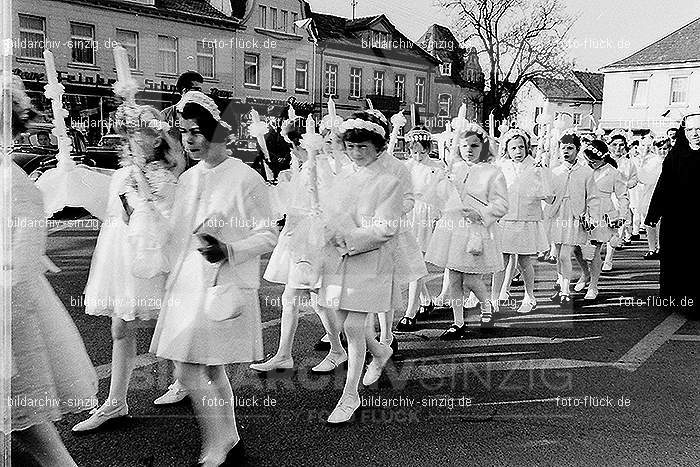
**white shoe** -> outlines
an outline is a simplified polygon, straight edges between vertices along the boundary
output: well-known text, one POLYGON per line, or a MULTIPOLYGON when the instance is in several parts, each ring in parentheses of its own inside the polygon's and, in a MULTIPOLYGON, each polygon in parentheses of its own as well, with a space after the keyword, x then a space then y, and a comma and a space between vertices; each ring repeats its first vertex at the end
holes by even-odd
POLYGON ((79 423, 72 427, 72 432, 83 432, 97 429, 109 420, 127 416, 128 414, 128 406, 125 404, 114 409, 110 409, 112 407, 105 404, 90 414, 92 415, 87 419, 79 423))
POLYGON ((536 302, 528 300, 529 299, 524 299, 521 304, 521 306, 517 309, 517 313, 525 314, 530 312, 534 310, 536 307, 536 302))
POLYGON ((181 401, 189 395, 189 391, 180 384, 179 381, 175 381, 174 383, 169 386, 167 391, 161 396, 154 400, 154 405, 164 405, 173 404, 177 403, 181 401))
POLYGON ((352 417, 354 413, 360 406, 360 400, 359 395, 351 396, 344 394, 339 401, 327 420, 329 424, 338 424, 348 422, 352 417))
POLYGON ((378 381, 386 364, 393 354, 393 350, 391 347, 384 344, 379 344, 386 349, 383 356, 374 356, 367 369, 362 381, 363 385, 370 386, 378 381))
POLYGON ((598 295, 598 291, 597 289, 589 288, 585 296, 584 295, 584 300, 594 300, 596 299, 598 295))
POLYGON ((311 372, 316 373, 328 373, 333 372, 337 368, 348 360, 347 354, 344 352, 341 354, 333 353, 331 352, 318 364, 311 369, 311 372))
POLYGON ((602 266, 602 271, 607 272, 611 271, 613 268, 613 267, 612 263, 606 262, 604 262, 602 266))
POLYGON ((500 312, 500 309, 499 300, 491 300, 492 312, 492 314, 495 314, 500 312))
POLYGON ((574 288, 573 288, 575 292, 580 292, 585 288, 588 281, 585 277, 585 276, 582 275, 574 286, 574 288))
POLYGON ((294 363, 293 358, 282 360, 276 360, 274 357, 266 362, 250 364, 249 368, 260 373, 264 373, 279 370, 288 370, 294 368, 294 363))

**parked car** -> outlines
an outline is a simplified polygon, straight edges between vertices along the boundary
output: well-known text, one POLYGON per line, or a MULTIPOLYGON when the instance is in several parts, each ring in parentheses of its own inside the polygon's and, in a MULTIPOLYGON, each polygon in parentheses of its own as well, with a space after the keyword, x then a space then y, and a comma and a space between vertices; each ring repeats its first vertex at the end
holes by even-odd
POLYGON ((122 150, 122 136, 115 134, 107 134, 102 136, 97 146, 91 146, 87 147, 87 152, 90 159, 94 160, 97 167, 108 169, 119 169, 119 161, 122 150))
POLYGON ((241 138, 228 145, 232 151, 234 157, 238 158, 247 164, 252 165, 258 153, 256 140, 252 138, 241 138))
MULTIPOLYGON (((13 146, 13 161, 27 173, 32 180, 36 180, 43 172, 57 166, 56 156, 58 152, 57 138, 51 133, 54 127, 52 123, 35 123, 30 126, 26 132, 22 133, 13 146)), ((72 148, 70 156, 76 164, 81 164, 89 166, 96 166, 95 161, 89 157, 84 135, 75 129, 68 127, 67 132, 72 141, 72 148)))

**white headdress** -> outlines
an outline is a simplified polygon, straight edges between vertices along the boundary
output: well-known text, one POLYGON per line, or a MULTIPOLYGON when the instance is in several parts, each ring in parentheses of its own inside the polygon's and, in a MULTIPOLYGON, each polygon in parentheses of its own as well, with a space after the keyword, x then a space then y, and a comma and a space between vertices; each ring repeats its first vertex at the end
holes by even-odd
POLYGON ((620 129, 615 129, 611 131, 612 132, 608 135, 607 140, 610 142, 613 138, 617 137, 621 137, 625 140, 626 144, 632 143, 631 142, 632 136, 628 131, 620 129))
POLYGON ((343 122, 340 126, 341 132, 345 132, 349 130, 356 129, 362 129, 370 131, 375 133, 379 135, 384 138, 386 138, 386 130, 380 125, 369 121, 356 118, 353 118, 343 122))
POLYGON ((176 105, 176 110, 181 113, 183 110, 186 104, 191 103, 197 104, 209 112, 215 120, 228 130, 231 131, 231 126, 226 122, 221 119, 220 113, 218 108, 214 101, 211 98, 200 91, 195 91, 193 90, 186 93, 176 105))
POLYGON ((507 142, 516 137, 522 137, 528 147, 531 140, 530 136, 526 131, 519 128, 511 128, 502 135, 500 139, 501 145, 505 146, 507 142))

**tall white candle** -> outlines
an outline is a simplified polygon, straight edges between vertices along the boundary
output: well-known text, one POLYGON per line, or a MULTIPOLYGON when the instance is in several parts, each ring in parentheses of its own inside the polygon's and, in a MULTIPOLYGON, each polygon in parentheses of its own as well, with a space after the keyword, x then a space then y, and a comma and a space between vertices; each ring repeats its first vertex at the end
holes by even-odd
POLYGON ((44 50, 44 53, 43 53, 46 71, 47 81, 49 85, 58 83, 57 72, 55 66, 55 62, 53 53, 49 50, 44 50))

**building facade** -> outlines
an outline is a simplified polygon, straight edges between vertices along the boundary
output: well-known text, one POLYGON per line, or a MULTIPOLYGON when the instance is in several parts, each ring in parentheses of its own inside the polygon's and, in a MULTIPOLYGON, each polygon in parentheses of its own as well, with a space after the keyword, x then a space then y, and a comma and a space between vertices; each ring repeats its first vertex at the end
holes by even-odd
POLYGON ((517 93, 514 106, 514 119, 510 123, 531 132, 535 136, 539 136, 544 125, 553 125, 556 119, 561 118, 567 126, 572 127, 585 131, 595 131, 601 119, 603 92, 603 75, 599 73, 593 73, 582 71, 573 71, 566 79, 537 78, 525 83, 517 93))
POLYGON ((429 101, 434 105, 426 120, 430 128, 441 131, 445 129, 445 124, 450 121, 457 113, 462 103, 467 105, 467 119, 482 122, 483 116, 484 74, 479 62, 476 50, 473 46, 467 50, 462 47, 449 29, 441 25, 433 24, 418 41, 419 46, 441 62, 432 76, 429 101))
POLYGON ((409 108, 415 103, 422 118, 434 110, 430 99, 432 78, 439 61, 419 47, 396 29, 384 15, 362 18, 354 20, 326 14, 312 13, 317 40, 317 59, 318 85, 316 101, 318 112, 325 113, 323 107, 330 96, 334 99, 339 115, 346 117, 352 112, 367 108, 367 99, 388 118, 403 108, 410 125, 409 108))
POLYGON ((604 101, 601 124, 604 129, 623 128, 639 132, 649 130, 662 135, 669 127, 677 127, 682 117, 687 114, 700 111, 700 17, 692 22, 626 58, 602 68, 605 76, 604 101))

